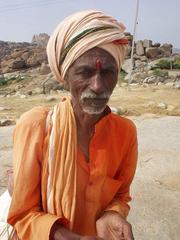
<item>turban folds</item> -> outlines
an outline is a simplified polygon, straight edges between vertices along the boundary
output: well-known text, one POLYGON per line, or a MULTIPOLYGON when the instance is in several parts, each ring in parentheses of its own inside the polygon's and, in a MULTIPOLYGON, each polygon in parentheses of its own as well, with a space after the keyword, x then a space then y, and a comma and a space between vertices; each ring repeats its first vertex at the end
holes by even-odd
POLYGON ((94 10, 88 10, 76 13, 66 18, 59 24, 50 38, 47 47, 47 52, 49 64, 52 72, 55 76, 58 81, 63 82, 65 76, 68 69, 74 61, 87 51, 95 47, 98 47, 103 49, 110 53, 115 59, 119 69, 123 63, 126 53, 127 39, 125 39, 124 31, 125 29, 124 25, 116 20, 110 16, 106 15, 102 12, 94 10))

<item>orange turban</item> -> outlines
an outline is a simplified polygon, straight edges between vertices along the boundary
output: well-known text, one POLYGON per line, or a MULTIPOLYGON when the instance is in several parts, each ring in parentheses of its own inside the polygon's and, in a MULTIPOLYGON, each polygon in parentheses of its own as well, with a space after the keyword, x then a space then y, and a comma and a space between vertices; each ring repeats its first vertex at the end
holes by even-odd
POLYGON ((105 50, 111 54, 115 59, 119 69, 120 69, 125 57, 126 53, 127 39, 125 39, 124 31, 125 29, 124 25, 113 18, 107 15, 102 12, 94 10, 88 10, 76 13, 66 18, 59 24, 50 38, 47 47, 47 52, 49 64, 52 72, 55 76, 58 81, 63 82, 66 73, 71 64, 84 53, 90 49, 95 47, 99 47, 105 50))

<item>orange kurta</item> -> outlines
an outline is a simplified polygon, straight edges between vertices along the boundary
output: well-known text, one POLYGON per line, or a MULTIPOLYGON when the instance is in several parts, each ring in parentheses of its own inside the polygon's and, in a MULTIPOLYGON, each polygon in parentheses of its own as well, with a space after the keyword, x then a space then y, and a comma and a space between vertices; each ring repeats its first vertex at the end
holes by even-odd
MULTIPOLYGON (((90 154, 90 160, 88 164, 80 150, 77 151, 77 195, 75 216, 74 231, 83 235, 87 235, 96 234, 95 221, 103 211, 113 210, 119 212, 123 217, 127 216, 129 209, 128 202, 130 199, 129 192, 129 188, 135 172, 137 157, 137 143, 136 130, 133 123, 128 119, 109 113, 96 124, 95 129, 95 133, 91 141, 89 150, 90 154)), ((38 239, 48 240, 51 228, 54 222, 64 216, 57 216, 47 213, 43 208, 41 189, 42 182, 41 181, 41 170, 43 163, 43 148, 45 136, 45 128, 46 118, 48 110, 44 108, 34 108, 22 116, 17 125, 14 134, 14 149, 13 156, 14 162, 15 186, 8 218, 10 224, 14 225, 21 240, 40 240, 38 239)))

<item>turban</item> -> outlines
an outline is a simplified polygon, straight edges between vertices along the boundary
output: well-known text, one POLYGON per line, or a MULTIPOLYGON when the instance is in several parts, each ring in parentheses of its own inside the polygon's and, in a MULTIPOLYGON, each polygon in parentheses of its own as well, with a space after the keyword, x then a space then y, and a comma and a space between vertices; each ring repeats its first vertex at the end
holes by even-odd
POLYGON ((116 61, 119 70, 124 60, 126 54, 126 50, 128 41, 125 37, 124 32, 125 28, 123 24, 119 22, 110 16, 107 15, 102 12, 94 10, 87 10, 85 11, 78 12, 64 19, 57 27, 51 36, 48 43, 47 47, 47 51, 48 61, 52 72, 58 81, 63 82, 67 71, 73 62, 83 54, 87 51, 95 47, 98 47, 104 49, 112 55, 116 61))

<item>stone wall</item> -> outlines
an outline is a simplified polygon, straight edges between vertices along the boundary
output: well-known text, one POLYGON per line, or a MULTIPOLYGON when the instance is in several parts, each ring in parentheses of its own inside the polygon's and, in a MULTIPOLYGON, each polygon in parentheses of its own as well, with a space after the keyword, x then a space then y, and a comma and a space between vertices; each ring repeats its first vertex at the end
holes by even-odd
MULTIPOLYGON (((159 43, 155 43, 153 44, 152 40, 144 39, 146 40, 139 40, 135 42, 134 51, 134 59, 140 59, 143 61, 148 60, 148 59, 152 60, 164 57, 170 57, 172 53, 173 45, 168 43, 162 43, 164 44, 159 43)), ((126 37, 128 38, 129 42, 129 46, 128 56, 130 56, 132 48, 132 43, 133 37, 130 33, 126 33, 126 37)))

